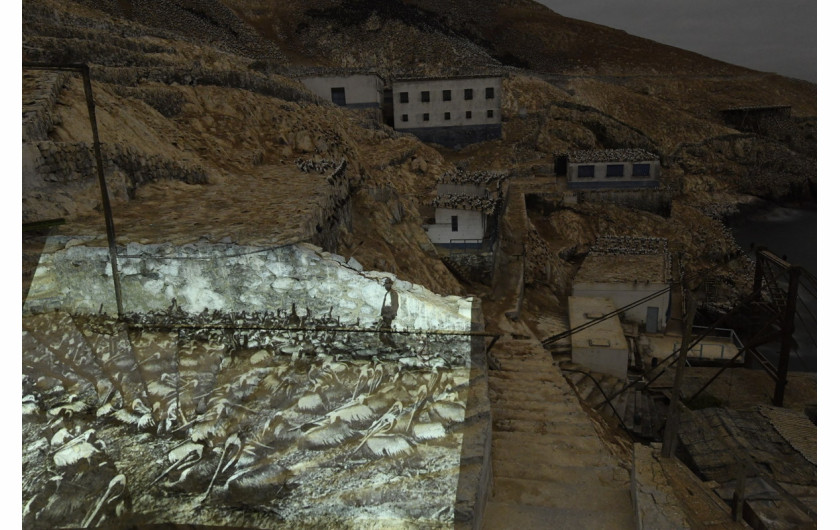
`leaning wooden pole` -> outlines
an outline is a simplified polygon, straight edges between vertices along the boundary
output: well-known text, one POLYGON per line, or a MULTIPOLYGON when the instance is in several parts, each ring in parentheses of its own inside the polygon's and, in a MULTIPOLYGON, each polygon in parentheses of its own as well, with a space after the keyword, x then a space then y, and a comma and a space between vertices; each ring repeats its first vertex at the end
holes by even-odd
POLYGON ((688 289, 684 289, 686 304, 687 305, 685 318, 683 322, 682 339, 680 353, 677 363, 676 372, 671 395, 663 441, 662 456, 666 458, 672 458, 675 452, 679 425, 681 386, 691 338, 696 307, 696 302, 688 289))
POLYGON ((24 62, 22 66, 26 69, 66 71, 75 71, 81 73, 93 139, 94 154, 96 162, 98 181, 101 193, 103 210, 106 227, 106 232, 109 248, 110 260, 118 315, 121 320, 124 316, 121 288, 118 269, 115 232, 112 211, 103 166, 97 123, 95 113, 95 105, 90 78, 90 70, 88 64, 45 64, 24 62))

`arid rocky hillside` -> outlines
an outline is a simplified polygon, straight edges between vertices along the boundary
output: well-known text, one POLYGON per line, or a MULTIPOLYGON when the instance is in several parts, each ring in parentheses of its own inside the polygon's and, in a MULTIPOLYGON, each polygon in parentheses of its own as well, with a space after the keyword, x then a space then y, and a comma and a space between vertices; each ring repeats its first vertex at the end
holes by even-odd
MULTIPOLYGON (((597 25, 565 18, 529 0, 479 2, 362 0, 267 2, 263 0, 78 0, 25 0, 23 6, 23 61, 90 64, 107 175, 114 194, 118 237, 148 241, 163 237, 176 241, 237 239, 241 243, 285 238, 276 225, 304 211, 296 199, 308 196, 306 180, 289 180, 298 163, 332 164, 346 158, 352 210, 338 242, 339 253, 358 259, 365 268, 386 270, 442 293, 462 293, 465 289, 441 262, 422 230, 421 208, 430 202, 437 177, 457 166, 468 170, 499 169, 525 179, 550 167, 556 151, 643 146, 663 158, 664 181, 678 191, 670 219, 619 207, 580 207, 534 221, 534 243, 551 263, 540 270, 565 271, 569 260, 601 234, 628 233, 674 238, 699 269, 736 250, 720 219, 759 198, 780 202, 810 203, 816 197, 816 85, 737 67, 597 25), (293 78, 296 71, 313 66, 366 68, 383 75, 455 75, 490 72, 503 74, 503 138, 450 152, 318 100, 293 78), (793 118, 759 132, 741 131, 728 127, 718 113, 722 108, 788 104, 793 118), (165 234, 142 219, 146 215, 176 219, 165 234)), ((23 159, 35 160, 34 178, 23 183, 23 222, 65 217, 67 231, 101 222, 84 97, 78 76, 23 69, 23 159)), ((321 186, 329 173, 309 172, 313 187, 321 186)))

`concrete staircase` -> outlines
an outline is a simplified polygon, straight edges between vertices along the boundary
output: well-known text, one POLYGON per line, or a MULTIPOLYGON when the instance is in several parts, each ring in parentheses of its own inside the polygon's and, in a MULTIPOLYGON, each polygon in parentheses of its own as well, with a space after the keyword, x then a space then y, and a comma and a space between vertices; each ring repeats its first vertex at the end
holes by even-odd
POLYGON ((485 508, 484 529, 536 528, 635 528, 634 511, 630 490, 630 475, 599 437, 592 422, 573 391, 552 361, 551 355, 534 339, 516 339, 506 335, 494 346, 492 353, 500 369, 489 371, 489 388, 493 422, 492 461, 494 482, 492 497, 485 508))

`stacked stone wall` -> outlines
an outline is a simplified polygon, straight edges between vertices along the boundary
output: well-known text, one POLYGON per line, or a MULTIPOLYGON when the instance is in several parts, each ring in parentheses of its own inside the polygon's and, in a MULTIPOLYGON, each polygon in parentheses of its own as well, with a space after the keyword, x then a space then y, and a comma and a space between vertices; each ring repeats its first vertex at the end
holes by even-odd
POLYGON ((34 78, 34 86, 27 90, 26 95, 29 99, 23 101, 22 137, 24 141, 32 141, 47 140, 50 132, 61 123, 60 117, 53 112, 60 93, 70 74, 62 72, 39 72, 38 76, 34 78))
MULTIPOLYGON (((146 183, 163 178, 173 180, 178 180, 192 184, 203 184, 208 182, 208 176, 203 168, 196 166, 187 166, 158 155, 149 155, 141 152, 133 147, 120 144, 100 144, 103 160, 103 170, 107 176, 117 171, 122 171, 128 177, 129 195, 132 195, 135 188, 146 183)), ((96 164, 93 146, 87 143, 65 143, 45 141, 31 142, 38 152, 34 154, 32 168, 35 174, 45 181, 66 184, 96 179, 96 164)))

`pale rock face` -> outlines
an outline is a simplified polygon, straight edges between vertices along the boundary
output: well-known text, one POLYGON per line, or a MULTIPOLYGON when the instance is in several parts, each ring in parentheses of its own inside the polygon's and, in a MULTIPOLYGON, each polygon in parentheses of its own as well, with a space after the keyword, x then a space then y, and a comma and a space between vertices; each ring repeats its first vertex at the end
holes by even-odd
MULTIPOLYGON (((174 299, 181 310, 194 315, 205 311, 253 312, 278 309, 290 310, 294 303, 299 317, 309 310, 316 318, 329 314, 345 323, 356 323, 366 328, 379 326, 385 310, 393 330, 436 330, 469 331, 471 324, 472 299, 437 295, 421 286, 403 281, 388 273, 362 270, 358 262, 327 253, 315 246, 304 244, 275 248, 240 247, 233 245, 188 246, 179 248, 132 244, 125 253, 131 257, 118 258, 124 309, 128 313, 141 313, 168 309, 174 299)), ((44 254, 25 305, 25 311, 31 313, 58 309, 72 312, 116 314, 116 304, 107 249, 82 246, 62 247, 63 241, 56 240, 51 246, 55 251, 44 254)))

